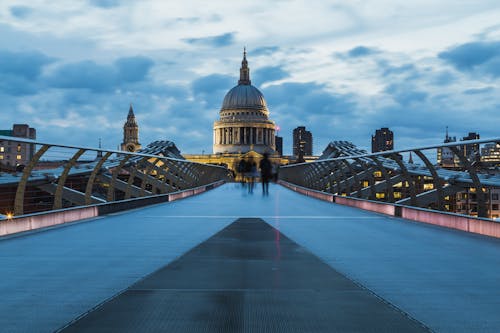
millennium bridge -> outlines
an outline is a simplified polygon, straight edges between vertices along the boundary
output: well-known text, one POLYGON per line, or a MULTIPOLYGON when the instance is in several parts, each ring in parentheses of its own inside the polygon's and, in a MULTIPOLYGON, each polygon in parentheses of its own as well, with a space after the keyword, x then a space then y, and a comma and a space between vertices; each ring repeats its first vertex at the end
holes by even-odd
MULTIPOLYGON (((2 332, 418 332, 500 332, 500 224, 491 217, 490 193, 500 188, 500 177, 497 170, 483 169, 460 153, 459 143, 369 154, 344 141, 332 142, 328 154, 317 161, 280 167, 277 184, 271 184, 268 196, 262 196, 258 186, 250 193, 247 184, 236 183, 226 167, 189 162, 177 153, 170 142, 158 141, 137 153, 55 144, 2 136, 0 141, 32 146, 34 153, 29 164, 16 170, 6 170, 0 174, 0 296, 0 326, 2 332), (436 167, 429 156, 444 147, 453 152, 462 165, 460 169, 452 170, 436 167), (468 214, 452 213, 450 197, 463 191, 475 195, 468 214), (409 153, 419 161, 405 162, 409 153)), ((467 141, 471 144, 498 143, 500 138, 467 141)))

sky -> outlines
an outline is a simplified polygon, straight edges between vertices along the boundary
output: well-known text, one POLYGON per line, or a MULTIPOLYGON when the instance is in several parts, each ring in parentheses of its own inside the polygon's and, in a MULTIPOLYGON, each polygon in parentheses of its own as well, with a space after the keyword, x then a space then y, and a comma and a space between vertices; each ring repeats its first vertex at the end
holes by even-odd
POLYGON ((372 136, 377 128, 388 127, 394 132, 395 150, 443 142, 447 125, 451 134, 459 139, 471 132, 478 132, 482 138, 500 137, 500 2, 485 0, 351 1, 255 0, 251 1, 201 0, 169 1, 143 0, 0 1, 0 129, 10 129, 14 123, 26 123, 37 129, 37 139, 45 142, 96 147, 101 137, 103 148, 116 149, 123 139, 123 126, 131 102, 138 122, 140 141, 144 146, 155 140, 171 140, 184 153, 208 153, 212 151, 213 123, 218 117, 224 95, 238 82, 243 50, 246 46, 252 82, 265 96, 272 120, 280 127, 279 135, 284 137, 284 154, 291 154, 293 127, 304 126, 313 133, 314 154, 319 155, 331 140, 345 140, 369 150, 372 136))

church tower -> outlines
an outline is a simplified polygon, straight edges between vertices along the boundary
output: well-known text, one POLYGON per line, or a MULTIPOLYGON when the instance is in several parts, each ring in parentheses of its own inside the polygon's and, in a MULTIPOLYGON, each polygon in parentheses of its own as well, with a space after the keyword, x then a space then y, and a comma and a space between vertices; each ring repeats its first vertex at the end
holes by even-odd
POLYGON ((127 119, 123 127, 123 141, 121 145, 121 150, 125 151, 134 152, 142 148, 139 142, 138 134, 139 130, 138 125, 136 121, 132 105, 131 103, 128 114, 127 119))

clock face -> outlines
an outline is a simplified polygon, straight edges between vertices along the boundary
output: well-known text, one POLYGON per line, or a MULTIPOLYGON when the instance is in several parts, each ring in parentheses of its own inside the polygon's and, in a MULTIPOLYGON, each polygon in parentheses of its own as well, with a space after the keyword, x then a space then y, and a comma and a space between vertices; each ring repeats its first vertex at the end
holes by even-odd
POLYGON ((135 150, 135 146, 132 144, 130 144, 126 146, 126 149, 130 152, 134 152, 135 150))

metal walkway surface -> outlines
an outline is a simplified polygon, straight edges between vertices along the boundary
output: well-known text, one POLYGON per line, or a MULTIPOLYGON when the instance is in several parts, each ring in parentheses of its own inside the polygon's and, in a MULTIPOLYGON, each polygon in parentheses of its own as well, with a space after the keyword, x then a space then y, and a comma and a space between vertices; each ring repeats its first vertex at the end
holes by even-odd
MULTIPOLYGON (((216 254, 208 250, 207 246, 218 238, 210 238, 223 230, 222 234, 237 225, 224 229, 239 218, 260 218, 280 232, 283 247, 269 248, 270 243, 256 243, 245 250, 249 256, 281 251, 296 248, 298 258, 308 253, 309 260, 326 263, 319 270, 327 276, 323 282, 333 294, 336 290, 328 284, 337 279, 341 285, 353 281, 381 299, 379 309, 397 309, 396 313, 405 313, 435 332, 500 332, 500 240, 402 220, 308 198, 278 186, 271 186, 269 197, 263 197, 258 186, 251 195, 238 184, 228 184, 203 194, 178 201, 127 212, 51 230, 0 240, 0 328, 7 332, 50 332, 61 328, 76 329, 107 309, 134 288, 148 289, 143 285, 165 272, 165 284, 177 259, 192 258, 191 269, 196 267, 193 255, 205 247, 205 259, 216 254)), ((294 288, 301 291, 314 289, 316 274, 297 260, 286 268, 299 270, 294 288)), ((274 304, 288 289, 273 288, 261 289, 264 304, 274 304)), ((193 283, 190 288, 203 287, 205 281, 227 281, 223 277, 205 278, 200 270, 191 277, 200 284, 193 283)), ((221 299, 221 306, 239 303, 239 286, 232 286, 228 303, 221 299)), ((377 319, 377 312, 365 311, 360 321, 377 319)), ((330 320, 330 313, 311 314, 313 320, 330 320)), ((332 302, 333 296, 310 298, 313 305, 321 301, 332 302)), ((292 304, 299 313, 306 316, 310 308, 292 304)), ((157 303, 178 311, 174 304, 165 304, 160 297, 157 303)), ((236 315, 253 315, 237 309, 231 311, 236 315)), ((217 331, 217 326, 208 326, 204 331, 217 331)), ((242 273, 235 268, 235 274, 253 274, 247 270, 242 273)), ((221 308, 214 315, 221 316, 225 311, 221 308)), ((286 317, 284 325, 290 324, 292 318, 286 317)), ((287 304, 290 299, 282 299, 282 304, 287 304)), ((265 229, 261 221, 255 224, 265 229)), ((156 312, 150 312, 152 321, 156 312)), ((228 250, 226 257, 234 255, 228 250)), ((277 233, 269 227, 268 232, 277 233)), ((267 317, 270 322, 276 318, 267 317)))
POLYGON ((338 273, 315 256, 286 237, 260 219, 247 218, 238 220, 175 261, 139 282, 114 299, 67 327, 64 332, 302 332, 428 332, 421 325, 338 273))

